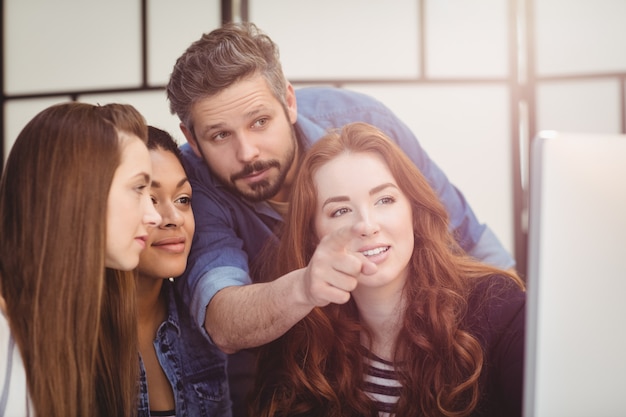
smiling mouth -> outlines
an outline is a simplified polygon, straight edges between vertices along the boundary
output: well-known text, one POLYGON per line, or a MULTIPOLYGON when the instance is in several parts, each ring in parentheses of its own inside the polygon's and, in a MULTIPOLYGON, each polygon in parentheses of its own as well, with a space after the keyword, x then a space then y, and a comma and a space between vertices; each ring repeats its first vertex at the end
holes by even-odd
POLYGON ((367 257, 378 255, 385 252, 389 250, 390 246, 383 246, 385 247, 381 247, 364 251, 360 252, 362 254, 367 257))

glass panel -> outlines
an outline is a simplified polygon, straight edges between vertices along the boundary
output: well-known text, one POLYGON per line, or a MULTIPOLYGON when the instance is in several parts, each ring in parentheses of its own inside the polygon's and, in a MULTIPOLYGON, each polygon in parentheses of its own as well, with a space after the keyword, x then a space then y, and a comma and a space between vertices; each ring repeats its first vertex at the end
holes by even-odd
POLYGON ((535 10, 537 70, 539 75, 550 75, 626 71, 626 26, 624 22, 626 15, 626 0, 542 0, 533 2, 535 10))
POLYGON ((601 79, 599 80, 585 80, 565 81, 543 82, 538 85, 537 92, 537 131, 544 130, 557 130, 575 132, 620 133, 620 85, 618 79, 601 79))
POLYGON ((184 136, 180 130, 178 117, 170 114, 169 109, 169 103, 166 99, 164 90, 152 91, 128 93, 121 93, 90 95, 84 95, 79 97, 79 101, 95 104, 103 104, 115 102, 133 105, 146 119, 147 123, 153 125, 169 132, 179 144, 185 143, 186 141, 184 136))
POLYGON ((509 35, 508 28, 508 2, 501 0, 436 0, 432 1, 424 0, 427 26, 426 37, 426 76, 434 78, 475 77, 479 78, 492 77, 508 77, 508 44, 509 35))
POLYGON ((250 18, 278 44, 286 76, 290 79, 322 79, 413 78, 419 76, 418 21, 418 2, 414 0, 394 0, 393 5, 385 0, 328 0, 306 1, 278 0, 249 0, 250 18))
POLYGON ((5 93, 10 94, 51 92, 81 89, 95 89, 137 86, 141 83, 141 59, 140 2, 124 0, 97 1, 93 0, 59 0, 54 2, 30 0, 5 0, 5 57, 5 93))
POLYGON ((174 65, 178 57, 195 41, 200 38, 202 34, 212 30, 220 25, 221 17, 220 0, 151 0, 147 2, 148 28, 148 84, 153 85, 166 85, 174 65))
POLYGON ((52 105, 70 100, 69 97, 61 97, 34 99, 23 99, 6 101, 4 107, 4 120, 5 124, 4 129, 4 153, 5 161, 15 140, 23 128, 33 117, 46 108, 52 105))

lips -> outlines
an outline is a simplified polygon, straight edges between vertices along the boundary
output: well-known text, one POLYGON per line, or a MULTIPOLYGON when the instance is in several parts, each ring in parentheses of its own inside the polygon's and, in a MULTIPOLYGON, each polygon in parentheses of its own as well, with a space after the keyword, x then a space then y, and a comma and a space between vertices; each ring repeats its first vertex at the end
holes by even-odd
POLYGON ((169 237, 171 238, 166 238, 158 240, 153 242, 151 246, 160 249, 165 250, 165 251, 178 254, 179 253, 184 253, 186 240, 184 237, 169 237))
POLYGON ((261 176, 265 173, 272 168, 276 168, 280 171, 280 163, 276 160, 271 160, 267 161, 256 161, 252 163, 248 164, 239 172, 235 174, 231 175, 231 182, 235 182, 240 179, 244 179, 249 181, 254 180, 261 176))
POLYGON ((388 251, 390 247, 391 246, 381 246, 373 248, 358 251, 361 253, 365 256, 368 257, 379 255, 388 251))
POLYGON ((268 170, 267 169, 265 170, 259 171, 255 171, 245 176, 241 178, 248 181, 254 181, 259 179, 263 177, 268 170))
POLYGON ((138 242, 142 249, 144 249, 146 246, 147 236, 140 236, 135 238, 135 240, 138 242))

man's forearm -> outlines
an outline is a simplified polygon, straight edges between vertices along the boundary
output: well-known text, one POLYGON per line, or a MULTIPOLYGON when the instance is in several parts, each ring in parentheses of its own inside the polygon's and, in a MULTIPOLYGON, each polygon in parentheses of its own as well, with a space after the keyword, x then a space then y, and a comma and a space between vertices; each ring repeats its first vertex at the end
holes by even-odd
POLYGON ((204 321, 206 330, 218 347, 226 353, 233 353, 238 350, 259 346, 277 339, 304 317, 316 306, 324 307, 330 303, 342 304, 347 302, 358 283, 357 279, 361 274, 372 275, 378 268, 362 254, 347 250, 356 232, 350 227, 345 227, 323 237, 317 247, 307 267, 290 272, 273 281, 266 283, 227 287, 218 292, 209 303, 204 321))
POLYGON ((274 340, 282 335, 312 310, 313 306, 302 295, 302 278, 303 270, 297 270, 283 276, 274 281, 266 283, 227 287, 217 293, 213 298, 207 308, 205 320, 205 328, 215 344, 226 353, 233 353, 239 350, 259 346, 274 340))

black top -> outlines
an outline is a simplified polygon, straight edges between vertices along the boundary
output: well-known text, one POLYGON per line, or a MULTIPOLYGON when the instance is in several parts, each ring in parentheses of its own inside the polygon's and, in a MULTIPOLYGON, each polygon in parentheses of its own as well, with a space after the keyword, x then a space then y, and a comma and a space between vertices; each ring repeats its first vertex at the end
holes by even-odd
POLYGON ((485 356, 481 380, 482 399, 472 416, 477 417, 503 416, 510 417, 521 416, 524 366, 525 320, 526 294, 511 279, 501 276, 494 276, 476 286, 470 297, 466 322, 470 332, 477 338, 483 347, 485 356))

